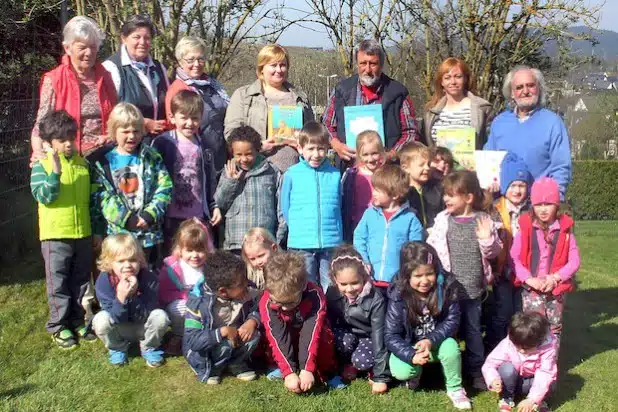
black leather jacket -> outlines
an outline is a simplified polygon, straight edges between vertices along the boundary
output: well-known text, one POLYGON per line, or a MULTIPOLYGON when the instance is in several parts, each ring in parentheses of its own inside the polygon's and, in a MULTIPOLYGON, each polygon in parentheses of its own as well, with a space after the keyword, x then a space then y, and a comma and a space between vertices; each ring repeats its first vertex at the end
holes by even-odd
POLYGON ((386 299, 373 287, 369 294, 360 298, 356 304, 349 304, 348 300, 338 292, 337 286, 329 286, 326 294, 327 300, 327 311, 329 320, 333 329, 337 328, 346 330, 361 338, 371 338, 375 360, 372 378, 374 382, 390 382, 390 373, 388 369, 388 353, 384 341, 384 326, 386 310, 386 299))
MULTIPOLYGON (((393 282, 388 290, 388 305, 386 318, 384 339, 388 350, 401 360, 410 363, 416 351, 414 347, 417 340, 414 334, 414 329, 416 325, 412 325, 408 318, 408 308, 397 285, 393 282)), ((436 320, 436 328, 425 337, 432 342, 432 350, 437 348, 447 337, 454 337, 458 330, 460 319, 460 307, 458 301, 461 286, 451 274, 443 274, 442 296, 443 300, 442 309, 436 320)))

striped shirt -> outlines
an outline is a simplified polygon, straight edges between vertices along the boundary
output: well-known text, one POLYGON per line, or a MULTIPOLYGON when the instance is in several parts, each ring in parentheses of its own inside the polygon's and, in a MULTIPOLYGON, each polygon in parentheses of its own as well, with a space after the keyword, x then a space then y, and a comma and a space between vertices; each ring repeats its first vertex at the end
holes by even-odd
POLYGON ((432 140, 436 143, 437 139, 437 134, 439 130, 456 129, 471 127, 471 106, 454 109, 444 108, 440 113, 432 126, 431 135, 432 140))
POLYGON ((36 162, 32 168, 30 185, 31 187, 31 192, 36 201, 42 204, 47 205, 54 201, 58 196, 60 189, 60 175, 52 171, 49 176, 40 162, 36 162))

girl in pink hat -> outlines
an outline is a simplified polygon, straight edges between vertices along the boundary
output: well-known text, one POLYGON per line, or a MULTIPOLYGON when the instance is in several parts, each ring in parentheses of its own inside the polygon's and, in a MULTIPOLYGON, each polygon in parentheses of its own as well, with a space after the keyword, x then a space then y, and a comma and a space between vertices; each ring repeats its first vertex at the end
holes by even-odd
POLYGON ((560 200, 558 183, 551 178, 543 177, 534 182, 531 191, 532 208, 529 213, 522 215, 519 220, 520 230, 514 239, 510 253, 514 263, 517 280, 523 285, 523 311, 535 311, 545 315, 548 319, 553 333, 559 342, 562 326, 562 316, 566 294, 574 289, 573 278, 580 265, 579 250, 572 230, 574 222, 569 216, 558 212, 560 200))

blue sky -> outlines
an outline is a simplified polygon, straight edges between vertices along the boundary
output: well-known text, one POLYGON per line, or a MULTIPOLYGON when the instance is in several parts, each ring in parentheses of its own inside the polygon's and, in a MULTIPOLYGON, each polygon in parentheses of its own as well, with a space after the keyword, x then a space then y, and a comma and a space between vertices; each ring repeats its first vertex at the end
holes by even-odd
MULTIPOLYGON (((282 45, 293 46, 319 47, 332 48, 331 42, 321 26, 315 25, 309 25, 314 30, 305 29, 294 25, 284 32, 279 41, 282 45)), ((604 3, 600 18, 599 28, 618 31, 618 25, 615 20, 618 15, 618 0, 587 0, 586 3, 592 5, 598 5, 604 3)), ((287 6, 303 10, 308 9, 305 0, 287 0, 287 6)))

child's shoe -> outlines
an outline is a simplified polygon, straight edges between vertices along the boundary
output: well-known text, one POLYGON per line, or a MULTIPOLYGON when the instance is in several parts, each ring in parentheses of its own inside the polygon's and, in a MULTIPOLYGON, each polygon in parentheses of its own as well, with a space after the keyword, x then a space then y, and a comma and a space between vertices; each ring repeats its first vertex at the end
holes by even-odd
POLYGON ((256 379, 257 377, 256 373, 248 366, 247 362, 237 362, 228 365, 228 369, 230 373, 240 380, 245 381, 251 381, 256 379))
POLYGON ((77 329, 77 333, 79 340, 80 341, 89 342, 93 342, 97 340, 97 338, 90 326, 83 326, 77 329))
POLYGON ((122 351, 112 350, 110 348, 109 353, 109 361, 111 365, 116 366, 120 366, 124 365, 128 363, 128 356, 127 352, 122 351))
POLYGON ((498 405, 498 411, 501 412, 507 412, 511 411, 515 408, 515 404, 513 400, 509 398, 510 399, 506 399, 504 398, 499 400, 498 405))
POLYGON ((252 381, 256 379, 257 379, 257 375, 254 371, 250 370, 246 371, 235 374, 235 377, 240 380, 245 382, 252 381))
POLYGON ((405 385, 408 389, 413 391, 417 389, 420 384, 421 375, 420 374, 406 381, 405 385))
POLYGON ((343 389, 347 386, 346 385, 343 380, 340 376, 336 376, 327 381, 327 384, 330 389, 343 389))
POLYGON ((206 384, 211 385, 217 385, 221 383, 221 377, 218 375, 214 376, 211 376, 207 379, 206 384))
POLYGON ((164 362, 164 354, 162 350, 150 349, 152 350, 142 351, 142 356, 145 360, 147 365, 152 368, 156 368, 162 366, 164 362))
POLYGON ((357 377, 359 370, 356 368, 351 364, 346 364, 343 369, 342 376, 343 379, 349 381, 353 381, 357 377))
POLYGON ((482 376, 473 376, 471 379, 471 384, 472 388, 478 391, 487 391, 488 388, 484 379, 482 376))
POLYGON ((538 411, 541 412, 551 412, 548 405, 544 400, 538 408, 538 411))
POLYGON ((63 329, 51 335, 53 340, 59 348, 66 350, 73 349, 77 346, 77 341, 72 331, 68 329, 63 329))
POLYGON ((282 373, 280 369, 278 368, 276 368, 271 370, 267 373, 266 378, 271 381, 279 380, 284 378, 282 373))
POLYGON ((464 410, 468 410, 472 409, 471 401, 467 396, 465 390, 462 388, 451 392, 447 392, 447 396, 452 400, 453 406, 457 409, 464 410))
POLYGON ((172 356, 178 356, 182 355, 182 337, 178 335, 172 334, 169 339, 164 345, 163 347, 165 354, 172 356))

